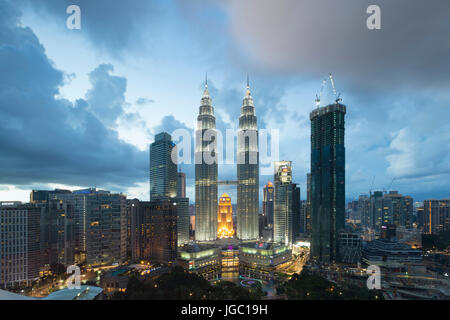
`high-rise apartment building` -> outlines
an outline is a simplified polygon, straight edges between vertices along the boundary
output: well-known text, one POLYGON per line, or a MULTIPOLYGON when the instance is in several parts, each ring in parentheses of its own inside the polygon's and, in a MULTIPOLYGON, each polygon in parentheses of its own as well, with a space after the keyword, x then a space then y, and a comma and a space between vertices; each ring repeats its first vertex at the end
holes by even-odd
POLYGON ((437 234, 441 232, 450 230, 450 199, 443 199, 441 200, 425 200, 423 209, 424 213, 424 227, 423 232, 429 234, 437 234))
POLYGON ((113 194, 108 191, 98 190, 95 188, 87 188, 89 189, 76 190, 68 194, 55 194, 52 196, 56 199, 65 201, 73 207, 75 225, 76 261, 78 263, 84 262, 88 265, 94 266, 111 264, 115 262, 121 262, 125 260, 127 255, 127 208, 126 197, 121 194, 113 194))
POLYGON ((243 240, 259 239, 259 225, 258 221, 259 209, 259 159, 257 119, 253 100, 250 90, 248 81, 245 95, 243 99, 239 121, 237 157, 237 238, 243 240))
POLYGON ((66 201, 49 199, 45 204, 35 204, 42 207, 42 211, 40 223, 41 241, 41 262, 44 267, 46 265, 51 266, 56 263, 68 266, 74 263, 75 252, 74 249, 75 245, 73 217, 73 206, 66 201))
POLYGON ((195 239, 198 241, 212 241, 217 239, 217 220, 218 198, 218 188, 217 181, 218 177, 217 148, 217 141, 216 122, 212 100, 209 94, 207 83, 206 83, 199 110, 197 121, 195 156, 195 239))
POLYGON ((110 265, 114 263, 120 263, 124 261, 126 257, 126 240, 127 236, 126 213, 126 197, 121 194, 112 194, 106 191, 98 191, 94 193, 87 194, 86 198, 87 216, 86 253, 86 264, 91 266, 110 265))
POLYGON ((291 245, 294 240, 294 198, 296 195, 296 185, 292 183, 292 161, 278 161, 274 163, 274 168, 275 172, 274 177, 274 223, 273 236, 274 242, 281 243, 285 245, 291 245))
POLYGON ((161 200, 146 202, 142 202, 134 199, 131 205, 131 236, 132 260, 137 262, 143 260, 155 263, 172 264, 177 259, 177 210, 176 205, 173 201, 165 200, 161 200))
POLYGON ((40 223, 42 208, 36 205, 32 204, 0 203, 0 287, 7 288, 16 287, 24 285, 30 285, 32 281, 39 278, 39 269, 41 265, 40 234, 40 223))
POLYGON ((366 194, 359 197, 357 206, 361 218, 361 222, 364 227, 372 229, 376 232, 380 232, 383 225, 394 225, 397 227, 408 228, 412 228, 413 218, 413 199, 409 196, 404 196, 395 191, 391 191, 385 195, 382 191, 373 191, 369 198, 366 194))

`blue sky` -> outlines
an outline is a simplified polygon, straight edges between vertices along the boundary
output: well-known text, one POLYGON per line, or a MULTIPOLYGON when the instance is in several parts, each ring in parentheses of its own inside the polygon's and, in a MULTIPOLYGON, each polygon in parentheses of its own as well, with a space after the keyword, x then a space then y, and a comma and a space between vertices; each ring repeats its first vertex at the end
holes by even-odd
MULTIPOLYGON (((322 79, 332 72, 343 101, 347 105, 346 126, 346 188, 348 200, 368 192, 373 180, 375 189, 390 187, 417 199, 450 197, 450 78, 450 41, 449 2, 444 0, 435 1, 434 6, 406 1, 373 1, 289 0, 172 1, 40 0, 0 0, 0 150, 0 200, 28 200, 30 189, 96 187, 125 193, 143 200, 148 200, 148 146, 156 133, 181 128, 194 129, 206 71, 219 129, 236 128, 248 71, 260 129, 280 129, 280 159, 293 161, 294 181, 300 184, 303 200, 306 195, 306 174, 310 167, 309 113, 314 107, 315 96, 320 90, 322 79), (375 2, 382 9, 382 30, 371 31, 365 27, 366 8, 375 2), (65 25, 69 4, 80 5, 82 17, 82 30, 68 30, 65 25)), ((188 196, 194 200, 194 166, 182 165, 187 174, 188 196)), ((219 179, 235 179, 236 169, 234 165, 222 165, 219 172, 219 179)), ((235 200, 235 190, 223 187, 218 192, 228 192, 235 200)), ((261 186, 273 178, 264 174, 260 178, 261 186)))

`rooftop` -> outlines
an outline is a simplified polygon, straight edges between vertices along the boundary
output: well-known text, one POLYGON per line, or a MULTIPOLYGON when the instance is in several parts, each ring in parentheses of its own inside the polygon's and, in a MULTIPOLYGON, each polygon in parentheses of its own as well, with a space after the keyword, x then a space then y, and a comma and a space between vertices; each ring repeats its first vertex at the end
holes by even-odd
POLYGON ((72 289, 67 288, 53 292, 42 300, 92 300, 100 294, 103 290, 102 288, 94 286, 81 285, 79 289, 76 288, 72 289))

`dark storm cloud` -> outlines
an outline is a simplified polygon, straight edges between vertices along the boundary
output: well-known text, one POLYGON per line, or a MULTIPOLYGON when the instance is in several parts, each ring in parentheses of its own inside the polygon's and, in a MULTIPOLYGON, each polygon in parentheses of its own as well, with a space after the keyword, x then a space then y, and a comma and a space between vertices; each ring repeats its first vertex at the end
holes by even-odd
POLYGON ((410 85, 431 86, 447 86, 450 82, 448 76, 450 69, 448 58, 450 54, 450 24, 447 16, 450 11, 450 2, 446 0, 425 1, 391 0, 346 0, 342 1, 328 0, 254 0, 238 1, 234 0, 225 3, 230 19, 231 34, 244 52, 248 53, 261 67, 284 72, 301 72, 321 76, 331 71, 355 83, 361 82, 363 86, 401 87, 410 85), (381 30, 369 30, 366 26, 366 10, 371 5, 378 5, 381 9, 381 30))
POLYGON ((0 184, 23 185, 41 183, 57 183, 73 185, 96 186, 105 185, 127 187, 146 180, 147 153, 139 151, 134 147, 119 140, 116 132, 106 128, 91 110, 95 110, 104 116, 104 105, 89 104, 104 102, 105 96, 109 93, 116 97, 123 95, 123 83, 108 74, 110 67, 101 66, 91 75, 94 85, 87 101, 80 99, 74 104, 64 99, 54 99, 64 78, 63 72, 55 69, 45 54, 45 51, 31 29, 18 26, 19 13, 13 9, 8 1, 0 1, 0 14, 8 18, 0 17, 0 107, 2 114, 0 118, 0 184), (108 87, 107 93, 97 89, 108 87))
POLYGON ((143 37, 156 28, 162 13, 161 8, 162 3, 153 1, 142 0, 120 1, 98 0, 17 0, 20 4, 30 5, 32 9, 41 14, 50 14, 61 26, 63 31, 66 27, 66 20, 69 15, 66 12, 67 7, 71 5, 79 5, 82 17, 81 23, 81 31, 93 43, 96 48, 105 49, 112 55, 120 55, 125 51, 136 45, 141 45, 145 39, 146 44, 151 45, 151 40, 143 37))

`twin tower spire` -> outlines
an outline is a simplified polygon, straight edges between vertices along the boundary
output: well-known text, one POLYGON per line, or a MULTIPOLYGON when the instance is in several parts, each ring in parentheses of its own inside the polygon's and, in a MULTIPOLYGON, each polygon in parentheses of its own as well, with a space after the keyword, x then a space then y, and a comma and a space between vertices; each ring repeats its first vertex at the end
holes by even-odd
MULTIPOLYGON (((205 75, 205 79, 204 90, 203 96, 209 96, 208 83, 208 75, 206 71, 205 75)), ((246 91, 245 96, 251 96, 249 81, 249 75, 247 72, 247 80, 246 91)))
MULTIPOLYGON (((239 121, 237 157, 237 238, 241 240, 253 240, 258 239, 259 233, 258 219, 259 205, 259 162, 258 139, 257 121, 249 84, 249 77, 247 73, 247 83, 245 95, 243 99, 239 121)), ((205 78, 205 86, 199 110, 197 121, 195 157, 195 199, 196 215, 195 240, 200 241, 213 241, 217 239, 218 193, 218 164, 205 161, 205 153, 209 152, 207 157, 211 157, 211 152, 216 152, 214 140, 203 141, 202 138, 207 130, 216 131, 216 120, 208 87, 207 72, 205 78)))

